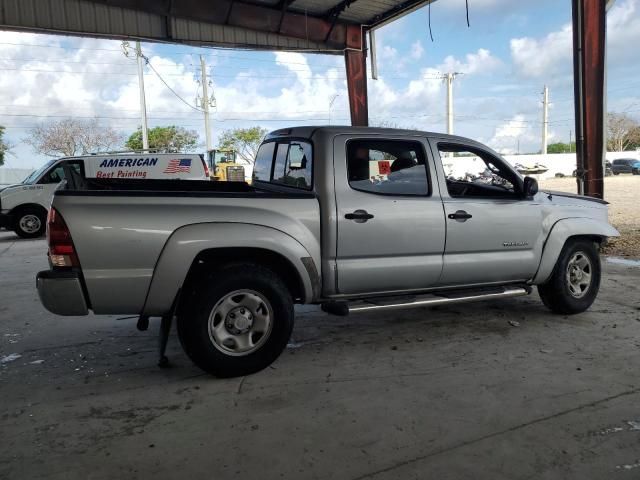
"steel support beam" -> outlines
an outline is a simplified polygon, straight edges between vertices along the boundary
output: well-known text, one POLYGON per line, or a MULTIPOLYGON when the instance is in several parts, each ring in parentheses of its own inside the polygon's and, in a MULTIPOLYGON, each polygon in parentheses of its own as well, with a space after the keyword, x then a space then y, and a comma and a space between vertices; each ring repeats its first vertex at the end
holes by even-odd
POLYGON ((349 44, 347 38, 347 24, 340 22, 337 18, 329 20, 316 16, 291 12, 286 10, 292 2, 285 0, 273 7, 260 4, 246 3, 236 0, 216 0, 213 4, 208 0, 185 0, 177 1, 161 0, 91 0, 92 2, 164 15, 168 18, 176 18, 191 19, 212 24, 233 26, 251 30, 257 32, 269 33, 316 42, 323 42, 336 49, 351 48, 360 48, 349 44))
POLYGON ((607 0, 572 0, 573 17, 574 83, 578 193, 603 199, 604 191, 603 186, 605 154, 604 130, 605 118, 605 94, 604 90, 605 74, 605 52, 606 8, 607 0))
POLYGON ((349 100, 351 123, 354 126, 368 126, 368 109, 367 86, 365 35, 363 35, 360 26, 349 26, 347 30, 347 35, 359 35, 360 45, 359 50, 345 50, 345 60, 348 92, 349 100))

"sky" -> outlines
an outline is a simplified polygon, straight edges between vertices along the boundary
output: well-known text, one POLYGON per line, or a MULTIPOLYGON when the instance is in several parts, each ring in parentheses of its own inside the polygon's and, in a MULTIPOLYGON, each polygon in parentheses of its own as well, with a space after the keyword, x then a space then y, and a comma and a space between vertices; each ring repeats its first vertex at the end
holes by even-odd
MULTIPOLYGON (((571 0, 469 0, 470 28, 466 25, 465 0, 439 0, 431 5, 431 41, 426 7, 376 31, 379 79, 368 79, 370 124, 412 128, 440 132, 446 131, 446 86, 438 76, 449 71, 462 73, 454 79, 454 133, 480 141, 503 153, 534 153, 540 150, 542 123, 542 91, 545 84, 549 89, 549 142, 568 142, 574 128, 571 14, 571 0)), ((348 99, 343 56, 333 55, 195 48, 190 46, 142 43, 142 49, 156 73, 147 65, 144 74, 149 127, 174 124, 199 132, 199 152, 204 152, 204 119, 195 102, 200 88, 200 54, 204 59, 216 103, 211 115, 214 146, 223 130, 258 125, 270 130, 295 125, 324 124, 349 124, 348 99)), ((135 59, 124 55, 121 41, 0 31, 0 125, 6 126, 6 139, 14 146, 4 165, 16 168, 35 168, 48 159, 23 142, 35 124, 71 117, 97 119, 128 136, 140 123, 139 92, 135 59)), ((640 64, 635 50, 640 43, 640 0, 617 0, 607 15, 607 110, 625 113, 640 120, 640 64)))

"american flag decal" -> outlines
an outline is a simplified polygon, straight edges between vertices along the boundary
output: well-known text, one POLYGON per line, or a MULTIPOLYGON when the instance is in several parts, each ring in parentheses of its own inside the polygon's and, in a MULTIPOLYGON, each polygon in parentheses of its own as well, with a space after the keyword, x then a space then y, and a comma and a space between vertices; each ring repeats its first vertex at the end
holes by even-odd
POLYGON ((190 173, 191 165, 191 159, 173 159, 169 161, 168 165, 163 172, 164 173, 172 174, 184 172, 185 173, 190 173))

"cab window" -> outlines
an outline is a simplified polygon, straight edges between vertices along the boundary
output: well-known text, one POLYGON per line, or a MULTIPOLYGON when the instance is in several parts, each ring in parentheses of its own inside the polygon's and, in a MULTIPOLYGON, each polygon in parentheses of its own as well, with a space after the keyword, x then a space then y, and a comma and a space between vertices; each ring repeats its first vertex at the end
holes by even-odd
POLYGON ((257 153, 253 171, 253 181, 262 181, 269 182, 271 179, 271 175, 273 160, 276 145, 275 141, 261 144, 257 153))
POLYGON ((272 180, 275 183, 279 183, 299 188, 310 189, 312 185, 311 160, 311 146, 305 142, 293 141, 287 144, 283 143, 279 144, 276 158, 272 180))
POLYGON ((259 149, 254 167, 253 180, 274 183, 308 190, 313 188, 312 177, 312 147, 310 143, 303 141, 284 139, 280 141, 264 142, 259 149))

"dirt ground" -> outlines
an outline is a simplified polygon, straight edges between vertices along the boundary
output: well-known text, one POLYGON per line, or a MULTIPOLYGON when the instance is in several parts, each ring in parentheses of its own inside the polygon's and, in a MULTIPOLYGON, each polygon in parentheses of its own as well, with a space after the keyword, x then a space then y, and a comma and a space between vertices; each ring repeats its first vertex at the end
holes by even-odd
MULTIPOLYGON (((609 214, 610 222, 621 232, 621 237, 617 239, 612 239, 605 248, 605 253, 610 254, 636 258, 640 257, 640 176, 623 175, 604 178, 604 199, 609 202, 609 214)), ((540 181, 540 187, 546 189, 576 193, 576 178, 552 178, 540 181)))

